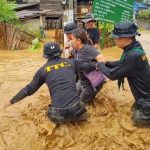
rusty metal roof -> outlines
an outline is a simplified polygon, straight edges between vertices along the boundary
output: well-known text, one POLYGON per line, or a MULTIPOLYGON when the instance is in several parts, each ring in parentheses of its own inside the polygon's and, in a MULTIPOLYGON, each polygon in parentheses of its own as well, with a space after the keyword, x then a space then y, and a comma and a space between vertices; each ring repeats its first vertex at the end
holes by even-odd
MULTIPOLYGON (((37 17, 43 15, 51 15, 55 16, 55 10, 53 9, 49 10, 38 10, 40 11, 36 10, 35 11, 31 10, 24 10, 16 12, 16 13, 20 20, 21 19, 22 20, 28 18, 32 18, 37 17)), ((61 13, 60 14, 61 16, 61 13)))

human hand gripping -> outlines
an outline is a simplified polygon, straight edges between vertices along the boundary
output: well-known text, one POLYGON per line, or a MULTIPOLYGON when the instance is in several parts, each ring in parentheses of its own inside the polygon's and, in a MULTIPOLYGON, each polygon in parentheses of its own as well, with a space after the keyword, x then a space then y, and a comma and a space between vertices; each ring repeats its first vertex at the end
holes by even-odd
POLYGON ((103 56, 105 55, 99 54, 96 58, 97 61, 100 62, 101 62, 105 63, 106 61, 105 57, 103 56))

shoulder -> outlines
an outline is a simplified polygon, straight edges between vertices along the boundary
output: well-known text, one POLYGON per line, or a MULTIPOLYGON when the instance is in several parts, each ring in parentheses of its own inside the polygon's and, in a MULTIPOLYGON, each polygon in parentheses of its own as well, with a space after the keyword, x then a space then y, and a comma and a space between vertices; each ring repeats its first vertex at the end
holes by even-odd
POLYGON ((127 57, 136 59, 144 55, 145 55, 145 54, 144 50, 138 50, 140 51, 136 50, 133 50, 127 54, 127 57))
POLYGON ((144 52, 145 51, 141 52, 143 51, 133 51, 129 53, 128 53, 125 57, 124 61, 128 61, 128 63, 132 62, 130 63, 136 63, 145 58, 146 58, 146 56, 144 52))
POLYGON ((86 44, 83 49, 84 52, 88 52, 94 50, 95 48, 88 44, 86 44))
POLYGON ((43 71, 43 67, 42 67, 36 71, 34 75, 34 78, 38 79, 42 77, 42 71, 43 73, 42 69, 43 71))

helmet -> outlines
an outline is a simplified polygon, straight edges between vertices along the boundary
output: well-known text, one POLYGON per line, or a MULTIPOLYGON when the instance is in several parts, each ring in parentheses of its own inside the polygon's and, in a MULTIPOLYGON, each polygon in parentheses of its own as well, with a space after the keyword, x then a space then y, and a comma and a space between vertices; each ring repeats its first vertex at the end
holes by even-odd
POLYGON ((61 55, 61 51, 59 45, 57 43, 53 42, 49 42, 45 44, 44 47, 43 54, 44 52, 43 57, 48 59, 58 57, 61 55))
POLYGON ((130 21, 123 21, 118 23, 115 25, 113 32, 112 30, 112 33, 110 37, 113 38, 128 37, 133 37, 137 35, 139 36, 141 34, 137 32, 138 27, 137 26, 134 22, 130 21))
POLYGON ((74 23, 69 23, 65 25, 64 28, 64 33, 66 34, 73 33, 76 28, 77 28, 77 25, 74 23))

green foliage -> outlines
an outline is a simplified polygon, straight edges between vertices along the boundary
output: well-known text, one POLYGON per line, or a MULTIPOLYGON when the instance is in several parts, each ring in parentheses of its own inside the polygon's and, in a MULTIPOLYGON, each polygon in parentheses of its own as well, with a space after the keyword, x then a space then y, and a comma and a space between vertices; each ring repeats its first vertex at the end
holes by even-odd
POLYGON ((18 20, 18 19, 14 10, 13 11, 14 7, 14 3, 9 3, 5 0, 0 0, 0 22, 6 23, 10 23, 15 24, 18 20))
MULTIPOLYGON (((115 25, 111 23, 107 23, 106 25, 106 29, 109 33, 110 32, 113 30, 114 26, 115 25)), ((104 27, 104 22, 99 22, 99 29, 103 29, 104 27)))
POLYGON ((114 46, 114 42, 113 39, 110 38, 110 35, 112 31, 114 28, 114 24, 110 23, 106 23, 106 27, 104 30, 104 25, 105 27, 104 22, 98 22, 98 25, 101 32, 101 37, 100 46, 102 50, 103 48, 103 43, 104 45, 104 47, 109 47, 114 46), (103 42, 102 35, 102 31, 103 33, 105 29, 104 43, 103 42))
POLYGON ((138 17, 138 19, 146 22, 150 22, 150 10, 142 10, 144 11, 140 11, 138 17))
POLYGON ((32 46, 28 49, 32 51, 35 50, 39 49, 40 47, 41 46, 38 38, 34 38, 36 39, 32 40, 32 46))
POLYGON ((143 3, 145 1, 143 0, 135 0, 138 2, 143 3))

